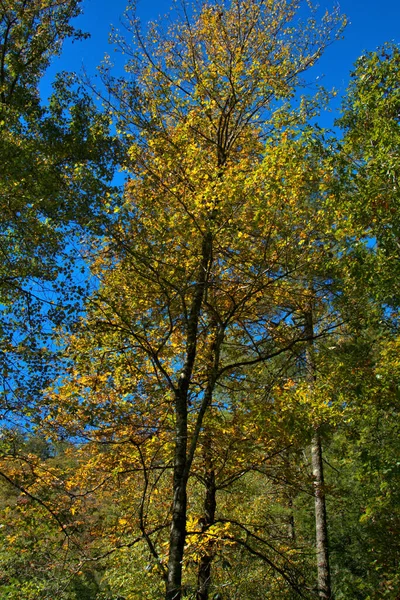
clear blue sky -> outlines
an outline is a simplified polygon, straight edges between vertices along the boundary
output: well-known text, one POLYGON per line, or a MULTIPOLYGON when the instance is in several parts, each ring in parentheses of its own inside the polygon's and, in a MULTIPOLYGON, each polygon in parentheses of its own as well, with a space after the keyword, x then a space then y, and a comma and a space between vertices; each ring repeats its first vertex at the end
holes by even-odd
MULTIPOLYGON (((335 87, 339 91, 338 98, 333 106, 338 106, 342 95, 349 81, 349 74, 356 59, 366 51, 372 50, 387 41, 400 42, 400 0, 341 0, 340 5, 341 11, 347 15, 350 22, 344 34, 344 39, 335 43, 329 47, 319 63, 313 70, 313 77, 324 75, 322 82, 327 88, 335 87)), ((106 51, 113 57, 113 50, 107 41, 111 24, 118 28, 120 24, 120 18, 125 8, 126 0, 84 0, 82 4, 84 14, 75 21, 76 26, 91 34, 91 39, 78 43, 66 43, 62 57, 51 66, 42 91, 48 91, 47 85, 57 71, 62 70, 79 71, 83 65, 90 76, 94 74, 106 51)), ((171 0, 138 0, 137 9, 140 17, 144 23, 168 12, 171 5, 171 0)), ((319 0, 320 8, 332 9, 333 0, 319 0)))

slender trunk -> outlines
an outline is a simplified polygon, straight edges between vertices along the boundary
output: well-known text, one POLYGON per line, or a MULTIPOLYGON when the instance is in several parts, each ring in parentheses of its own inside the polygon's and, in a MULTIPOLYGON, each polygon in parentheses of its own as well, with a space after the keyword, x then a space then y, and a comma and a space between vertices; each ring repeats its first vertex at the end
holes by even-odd
MULTIPOLYGON (((216 499, 216 495, 215 472, 212 464, 211 451, 211 442, 208 438, 205 443, 205 480, 206 490, 204 502, 204 514, 202 520, 202 533, 206 532, 210 526, 215 523, 216 499)), ((209 596, 209 590, 211 582, 211 574, 212 562, 214 557, 213 546, 213 542, 209 540, 205 551, 200 560, 198 571, 197 589, 196 600, 208 600, 209 596)))
POLYGON ((293 507, 293 499, 291 494, 289 494, 288 501, 289 512, 288 523, 288 536, 291 541, 294 542, 296 541, 296 533, 294 516, 293 507))
MULTIPOLYGON (((318 597, 324 600, 330 600, 333 598, 331 588, 327 523, 326 504, 324 482, 321 437, 317 427, 312 440, 311 451, 314 493, 316 537, 317 575, 318 597)), ((314 345, 313 338, 314 334, 313 313, 311 306, 305 317, 306 335, 310 338, 308 344, 306 357, 307 367, 307 377, 309 382, 311 394, 316 380, 316 371, 314 355, 314 345)))
POLYGON ((325 495, 321 438, 317 429, 312 440, 311 452, 312 460, 312 467, 314 482, 315 514, 316 534, 317 572, 318 592, 320 598, 326 600, 331 600, 332 596, 331 588, 329 558, 327 523, 326 504, 325 495))
POLYGON ((187 480, 185 476, 187 451, 187 397, 183 394, 177 395, 176 400, 176 428, 175 451, 173 486, 172 520, 171 524, 168 568, 166 594, 166 600, 179 600, 181 597, 182 575, 182 564, 185 541, 186 531, 187 497, 187 480))
MULTIPOLYGON (((288 537, 292 542, 296 542, 296 533, 294 515, 294 511, 293 502, 294 496, 293 491, 290 486, 286 495, 288 508, 288 515, 287 522, 288 526, 287 527, 288 537)), ((284 455, 285 468, 288 473, 290 473, 290 451, 286 451, 284 455)))
POLYGON ((186 358, 175 393, 175 452, 174 461, 172 517, 169 544, 169 553, 165 600, 181 600, 182 594, 182 566, 186 532, 187 508, 187 485, 192 457, 188 459, 187 449, 188 441, 188 396, 197 350, 198 324, 207 283, 209 269, 212 258, 212 240, 211 233, 207 232, 203 239, 201 259, 197 281, 187 324, 186 345, 186 358))

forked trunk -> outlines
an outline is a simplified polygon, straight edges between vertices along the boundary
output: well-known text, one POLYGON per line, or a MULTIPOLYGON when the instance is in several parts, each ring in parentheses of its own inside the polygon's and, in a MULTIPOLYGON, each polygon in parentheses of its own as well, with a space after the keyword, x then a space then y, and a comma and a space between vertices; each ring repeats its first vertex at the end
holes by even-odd
MULTIPOLYGON (((175 445, 173 489, 172 522, 171 521, 168 567, 165 600, 181 600, 182 594, 182 569, 184 549, 186 534, 187 506, 187 484, 194 452, 193 447, 188 456, 188 396, 197 350, 198 325, 205 291, 207 285, 208 275, 212 254, 212 240, 211 233, 207 232, 204 237, 197 281, 194 293, 186 331, 186 359, 175 392, 175 445)), ((199 416, 198 430, 201 425, 202 415, 199 416)), ((192 440, 192 444, 196 444, 196 440, 192 440)))

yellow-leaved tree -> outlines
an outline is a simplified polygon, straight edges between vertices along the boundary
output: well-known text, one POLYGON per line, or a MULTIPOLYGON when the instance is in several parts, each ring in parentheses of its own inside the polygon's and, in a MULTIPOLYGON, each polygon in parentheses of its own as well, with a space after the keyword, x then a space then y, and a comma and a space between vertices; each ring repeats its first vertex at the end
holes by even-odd
MULTIPOLYGON (((103 73, 119 134, 127 150, 124 204, 109 227, 109 235, 97 248, 91 267, 100 284, 88 302, 86 315, 68 341, 68 352, 75 362, 64 385, 49 391, 49 416, 70 431, 78 431, 95 443, 110 444, 110 453, 102 460, 118 471, 118 448, 129 448, 129 460, 140 494, 131 541, 144 539, 165 581, 165 600, 180 600, 184 589, 182 579, 188 524, 188 483, 194 469, 200 469, 207 442, 205 417, 211 408, 230 411, 229 388, 250 380, 261 367, 290 352, 309 337, 294 319, 293 293, 301 294, 304 266, 316 261, 325 215, 310 202, 309 191, 316 174, 305 162, 307 152, 296 138, 322 97, 300 100, 294 93, 302 83, 301 74, 315 63, 328 44, 339 35, 344 23, 338 13, 325 14, 317 25, 315 10, 294 0, 237 0, 182 6, 171 25, 153 24, 145 36, 129 9, 126 24, 134 39, 116 38, 128 59, 125 78, 114 80, 107 69, 103 73), (162 502, 156 497, 160 488, 166 495, 162 502), (158 522, 154 523, 154 502, 158 507, 158 522)), ((210 563, 198 582, 197 599, 208 599, 210 563)))

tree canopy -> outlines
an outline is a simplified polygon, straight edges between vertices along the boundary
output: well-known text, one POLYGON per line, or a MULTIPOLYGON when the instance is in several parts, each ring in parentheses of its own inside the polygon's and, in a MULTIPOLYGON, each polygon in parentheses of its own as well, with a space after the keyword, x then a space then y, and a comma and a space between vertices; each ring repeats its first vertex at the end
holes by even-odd
POLYGON ((38 83, 66 37, 85 38, 69 24, 80 10, 79 1, 13 1, 1 3, 0 146, 4 169, 1 181, 0 296, 1 308, 2 426, 0 442, 1 582, 7 598, 123 599, 356 598, 396 598, 398 586, 398 439, 398 229, 399 49, 391 44, 358 60, 335 131, 322 131, 316 124, 320 105, 329 102, 329 92, 307 93, 307 72, 332 42, 342 35, 346 20, 336 9, 321 16, 316 7, 293 0, 238 0, 177 6, 174 20, 142 28, 131 5, 126 8, 124 33, 114 34, 114 42, 126 60, 124 76, 114 75, 109 59, 102 65, 97 86, 73 74, 59 74, 47 104, 39 98, 38 83), (124 187, 112 185, 117 165, 125 172, 124 187))

